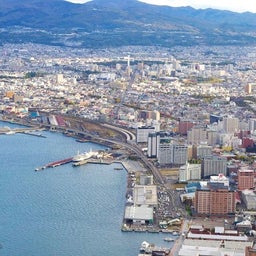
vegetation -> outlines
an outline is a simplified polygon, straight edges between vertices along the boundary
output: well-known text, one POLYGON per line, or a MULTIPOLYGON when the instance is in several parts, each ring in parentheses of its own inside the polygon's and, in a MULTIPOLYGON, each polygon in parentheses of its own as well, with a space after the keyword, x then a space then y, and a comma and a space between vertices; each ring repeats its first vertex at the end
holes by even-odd
POLYGON ((27 73, 26 73, 24 77, 25 79, 37 77, 42 77, 43 75, 43 73, 37 72, 29 72, 27 73))
MULTIPOLYGON (((0 20, 3 30, 0 34, 0 40, 2 44, 7 43, 26 43, 28 42, 71 47, 86 47, 91 48, 114 47, 130 45, 160 46, 169 47, 175 46, 212 45, 255 45, 255 38, 253 33, 256 27, 256 15, 249 13, 238 13, 214 10, 195 9, 188 7, 179 8, 164 6, 149 5, 136 0, 130 1, 122 1, 122 5, 119 0, 114 0, 106 1, 96 0, 90 1, 84 4, 75 4, 67 1, 51 0, 45 0, 43 5, 38 1, 31 0, 17 1, 10 1, 0 0, 1 7, 0 14, 0 20)), ((215 51, 207 51, 204 55, 216 55, 215 51)), ((219 63, 225 65, 233 62, 219 63)))

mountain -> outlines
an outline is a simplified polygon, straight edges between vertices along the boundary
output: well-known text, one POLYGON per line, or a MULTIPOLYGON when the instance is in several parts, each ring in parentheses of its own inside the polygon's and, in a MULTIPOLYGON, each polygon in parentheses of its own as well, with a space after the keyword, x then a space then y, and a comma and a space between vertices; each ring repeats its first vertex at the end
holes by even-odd
POLYGON ((24 0, 20 1, 14 0, 0 0, 0 43, 14 43, 27 42, 40 43, 54 45, 64 45, 76 47, 102 47, 132 45, 156 45, 168 47, 179 45, 183 46, 198 45, 250 45, 255 44, 256 30, 256 14, 250 13, 238 13, 227 11, 223 11, 212 9, 197 10, 190 7, 179 7, 159 6, 143 3, 136 0, 95 0, 82 4, 76 4, 61 0, 24 0))

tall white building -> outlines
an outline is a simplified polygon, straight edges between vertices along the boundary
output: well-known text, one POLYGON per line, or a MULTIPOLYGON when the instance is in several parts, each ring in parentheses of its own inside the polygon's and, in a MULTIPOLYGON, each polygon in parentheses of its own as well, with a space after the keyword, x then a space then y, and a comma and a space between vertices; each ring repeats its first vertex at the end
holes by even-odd
POLYGON ((148 138, 148 149, 147 153, 148 157, 152 158, 157 157, 158 157, 158 153, 160 148, 159 146, 161 142, 163 144, 165 143, 170 144, 170 143, 173 138, 171 133, 161 131, 159 132, 153 132, 149 133, 148 138))
POLYGON ((249 121, 249 130, 251 133, 255 133, 254 132, 256 129, 256 118, 250 118, 249 121))
POLYGON ((143 127, 138 127, 136 131, 136 142, 139 143, 144 143, 148 142, 148 138, 149 134, 155 131, 155 128, 153 127, 145 126, 141 126, 143 127))
POLYGON ((223 121, 223 129, 226 133, 230 133, 234 134, 234 133, 239 131, 239 119, 234 117, 224 117, 222 123, 223 121))
POLYGON ((187 163, 187 164, 180 167, 179 172, 179 182, 186 182, 190 180, 200 180, 201 178, 201 164, 191 164, 187 163))
POLYGON ((57 74, 56 79, 57 83, 60 84, 64 82, 64 78, 63 74, 57 74))

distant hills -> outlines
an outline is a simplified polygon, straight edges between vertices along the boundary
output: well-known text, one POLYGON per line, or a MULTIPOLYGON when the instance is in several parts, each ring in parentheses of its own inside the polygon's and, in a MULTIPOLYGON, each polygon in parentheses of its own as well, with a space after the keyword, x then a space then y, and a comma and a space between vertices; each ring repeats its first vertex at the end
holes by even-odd
POLYGON ((110 47, 130 45, 139 45, 150 46, 155 45, 169 47, 178 45, 182 46, 205 45, 252 45, 256 44, 256 14, 250 13, 238 13, 211 9, 197 10, 190 7, 173 7, 152 5, 133 0, 95 0, 82 4, 75 4, 62 0, 0 0, 0 43, 24 43, 29 42, 54 45, 77 47, 110 47))

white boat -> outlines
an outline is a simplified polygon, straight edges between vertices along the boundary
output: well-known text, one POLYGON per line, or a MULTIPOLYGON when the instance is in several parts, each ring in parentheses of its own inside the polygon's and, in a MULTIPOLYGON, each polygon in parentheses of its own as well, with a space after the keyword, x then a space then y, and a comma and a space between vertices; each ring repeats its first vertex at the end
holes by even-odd
POLYGON ((72 158, 73 163, 74 162, 78 162, 89 159, 92 157, 97 155, 98 154, 97 152, 89 151, 90 152, 79 153, 72 158))
POLYGON ((173 230, 172 235, 177 236, 179 236, 180 235, 178 231, 174 231, 173 230))
POLYGON ((165 239, 164 237, 164 241, 171 242, 175 240, 176 239, 174 239, 170 237, 166 237, 165 239))

